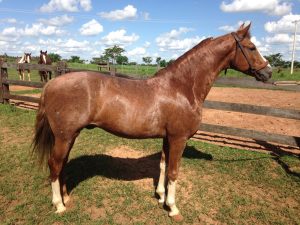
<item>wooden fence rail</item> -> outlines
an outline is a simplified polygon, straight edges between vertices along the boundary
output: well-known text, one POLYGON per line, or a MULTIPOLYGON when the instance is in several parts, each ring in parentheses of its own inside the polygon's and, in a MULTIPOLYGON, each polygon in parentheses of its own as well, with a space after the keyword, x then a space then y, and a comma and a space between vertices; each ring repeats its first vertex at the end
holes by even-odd
MULTIPOLYGON (((243 129, 203 123, 199 128, 199 130, 207 132, 224 134, 228 135, 241 137, 270 142, 278 143, 293 146, 300 147, 300 137, 290 136, 243 129)), ((284 109, 261 106, 257 106, 245 104, 231 103, 215 101, 205 101, 204 106, 206 108, 217 110, 221 110, 238 112, 256 114, 260 115, 284 118, 298 120, 300 120, 300 111, 298 110, 284 109)), ((27 96, 15 95, 9 93, 9 85, 16 85, 39 88, 43 87, 45 83, 14 80, 8 79, 7 68, 17 68, 15 64, 6 63, 1 65, 0 76, 0 103, 8 103, 9 99, 28 102, 39 103, 39 98, 27 96)), ((247 78, 246 82, 235 78, 222 78, 218 80, 218 84, 227 84, 240 86, 252 84, 254 82, 258 85, 270 87, 271 84, 262 84, 253 80, 249 81, 247 78)), ((61 69, 54 66, 44 65, 30 64, 30 69, 42 70, 47 69, 54 71, 61 69)), ((85 70, 79 69, 65 68, 65 71, 87 71, 85 70)), ((121 75, 119 76, 128 77, 125 75, 121 75)))

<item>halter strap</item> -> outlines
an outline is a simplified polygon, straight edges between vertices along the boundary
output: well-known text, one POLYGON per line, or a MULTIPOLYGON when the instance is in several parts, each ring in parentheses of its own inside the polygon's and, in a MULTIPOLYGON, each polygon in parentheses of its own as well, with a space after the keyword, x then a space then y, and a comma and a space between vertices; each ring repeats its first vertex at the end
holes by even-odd
POLYGON ((258 71, 266 67, 269 63, 267 60, 262 66, 258 68, 254 68, 252 62, 250 61, 248 56, 244 48, 241 44, 241 40, 242 41, 235 32, 232 32, 231 34, 234 38, 235 39, 237 44, 237 48, 239 47, 247 62, 249 66, 248 72, 249 70, 251 73, 258 74, 258 71))

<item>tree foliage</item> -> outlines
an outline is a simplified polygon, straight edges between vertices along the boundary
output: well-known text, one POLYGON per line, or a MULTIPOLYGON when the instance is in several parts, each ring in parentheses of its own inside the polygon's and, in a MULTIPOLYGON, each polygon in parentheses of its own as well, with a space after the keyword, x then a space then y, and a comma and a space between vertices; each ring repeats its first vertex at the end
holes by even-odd
POLYGON ((147 56, 149 57, 145 57, 141 58, 143 59, 143 62, 147 63, 145 64, 150 64, 152 61, 152 57, 147 56))
POLYGON ((115 63, 118 56, 122 56, 122 53, 126 51, 121 47, 117 45, 114 45, 114 46, 110 48, 106 48, 104 52, 103 57, 105 57, 111 60, 112 63, 115 63))
POLYGON ((117 64, 121 65, 122 64, 128 64, 128 57, 126 56, 120 55, 116 57, 116 60, 117 64))
POLYGON ((68 60, 68 62, 75 63, 82 63, 85 61, 81 59, 80 60, 80 56, 71 56, 71 59, 68 60))
POLYGON ((54 53, 49 53, 48 55, 52 62, 56 62, 61 61, 62 57, 58 54, 54 53))

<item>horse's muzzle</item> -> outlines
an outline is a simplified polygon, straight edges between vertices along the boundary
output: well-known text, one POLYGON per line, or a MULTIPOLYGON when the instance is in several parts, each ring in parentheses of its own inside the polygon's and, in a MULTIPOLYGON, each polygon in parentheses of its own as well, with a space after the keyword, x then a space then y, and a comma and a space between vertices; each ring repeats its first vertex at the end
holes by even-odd
POLYGON ((261 81, 264 82, 268 81, 272 76, 272 67, 268 66, 256 72, 255 77, 257 81, 261 81))

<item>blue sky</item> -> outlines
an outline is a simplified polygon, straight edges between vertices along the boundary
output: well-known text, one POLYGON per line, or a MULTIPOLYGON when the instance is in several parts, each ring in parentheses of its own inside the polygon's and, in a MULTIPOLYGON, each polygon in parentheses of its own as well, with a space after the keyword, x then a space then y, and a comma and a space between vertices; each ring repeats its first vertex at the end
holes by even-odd
MULTIPOLYGON (((72 55, 77 55, 86 60, 99 56, 105 48, 118 44, 126 50, 125 54, 132 61, 140 62, 143 56, 160 57, 168 60, 179 56, 206 37, 217 36, 230 32, 238 28, 242 21, 251 21, 253 41, 264 55, 276 53, 282 53, 288 61, 291 57, 294 26, 292 22, 300 19, 300 0, 231 0, 217 1, 208 0, 162 1, 112 0, 108 1, 100 0, 37 0, 33 1, 13 0, 0 0, 0 54, 21 55, 23 51, 30 52, 34 55, 38 55, 41 49, 60 54, 64 58, 68 58, 72 55)), ((296 59, 300 61, 300 20, 298 28, 296 59)))

